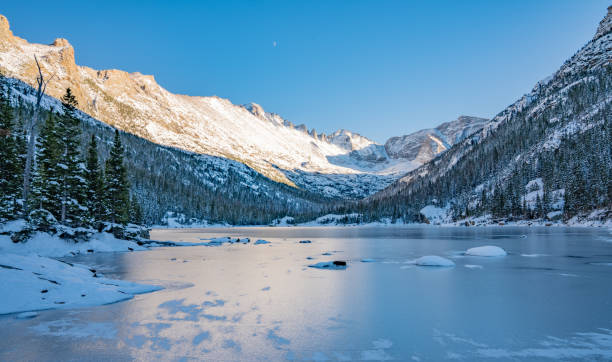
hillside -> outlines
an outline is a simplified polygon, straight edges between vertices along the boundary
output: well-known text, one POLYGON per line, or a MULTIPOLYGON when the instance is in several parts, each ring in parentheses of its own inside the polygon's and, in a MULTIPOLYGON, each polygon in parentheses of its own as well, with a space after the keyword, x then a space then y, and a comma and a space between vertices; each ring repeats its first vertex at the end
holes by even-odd
POLYGON ((360 207, 367 209, 368 216, 374 219, 384 216, 416 221, 425 219, 420 209, 428 205, 447 213, 447 220, 486 215, 502 218, 542 218, 547 219, 581 217, 610 218, 612 194, 612 123, 612 6, 599 26, 593 39, 568 60, 550 77, 536 84, 532 90, 493 118, 483 129, 473 134, 430 162, 412 171, 389 187, 367 199, 360 207))

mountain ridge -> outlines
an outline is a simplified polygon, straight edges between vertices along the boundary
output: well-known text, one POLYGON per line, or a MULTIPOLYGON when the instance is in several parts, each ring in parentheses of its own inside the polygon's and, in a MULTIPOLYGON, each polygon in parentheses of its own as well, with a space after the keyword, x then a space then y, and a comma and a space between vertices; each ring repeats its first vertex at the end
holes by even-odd
POLYGON ((97 70, 76 64, 74 49, 67 39, 57 38, 49 45, 33 44, 12 34, 7 18, 0 15, 0 72, 34 86, 38 71, 34 59, 36 55, 45 75, 53 78, 46 91, 50 95, 59 99, 70 86, 82 111, 107 124, 159 144, 173 147, 200 154, 222 157, 244 163, 272 180, 280 182, 328 197, 356 199, 364 197, 383 188, 423 162, 423 158, 416 160, 389 156, 384 147, 354 132, 339 130, 327 135, 301 125, 296 126, 276 114, 267 112, 257 104, 239 106, 226 99, 214 96, 194 96, 173 94, 156 83, 154 76, 136 72, 130 73, 115 69, 97 70))

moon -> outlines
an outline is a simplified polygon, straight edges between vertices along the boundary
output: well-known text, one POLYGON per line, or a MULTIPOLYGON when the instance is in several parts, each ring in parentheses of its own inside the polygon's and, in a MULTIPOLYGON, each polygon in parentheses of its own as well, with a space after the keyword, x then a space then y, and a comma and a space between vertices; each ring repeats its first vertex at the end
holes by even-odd
POLYGON ((277 42, 275 41, 273 41, 273 47, 277 47, 277 42))

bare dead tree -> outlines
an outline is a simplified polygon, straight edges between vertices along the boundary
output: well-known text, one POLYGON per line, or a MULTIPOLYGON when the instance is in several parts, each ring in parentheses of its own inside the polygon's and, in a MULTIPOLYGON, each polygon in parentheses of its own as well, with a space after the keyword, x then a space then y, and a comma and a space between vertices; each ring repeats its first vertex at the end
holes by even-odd
POLYGON ((28 213, 28 200, 30 192, 30 185, 36 142, 36 126, 39 120, 41 113, 41 103, 46 91, 48 83, 53 79, 55 75, 51 76, 49 79, 45 79, 39 62, 36 56, 34 56, 38 71, 38 75, 36 79, 37 85, 36 98, 36 102, 33 113, 31 118, 26 126, 26 130, 28 135, 28 143, 25 166, 22 196, 24 201, 24 217, 27 217, 28 213))

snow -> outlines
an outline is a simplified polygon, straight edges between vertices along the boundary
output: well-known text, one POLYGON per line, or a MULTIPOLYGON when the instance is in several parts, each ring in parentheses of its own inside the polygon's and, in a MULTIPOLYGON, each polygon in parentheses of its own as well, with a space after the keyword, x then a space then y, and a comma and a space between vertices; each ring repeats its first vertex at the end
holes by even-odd
POLYGON ((41 232, 37 232, 25 243, 13 243, 8 235, 0 235, 0 253, 7 253, 23 255, 36 255, 50 257, 58 257, 74 255, 79 253, 96 252, 135 251, 142 250, 146 250, 146 248, 132 241, 123 240, 115 238, 112 234, 106 233, 95 233, 90 241, 77 243, 65 240, 53 235, 41 232))
POLYGON ((362 214, 354 213, 348 214, 328 214, 318 217, 314 220, 306 223, 299 224, 299 226, 309 226, 332 225, 338 225, 353 224, 358 223, 361 219, 362 214))
POLYGON ((16 219, 18 220, 9 221, 4 223, 0 223, 0 233, 8 233, 17 232, 23 230, 27 225, 26 221, 23 219, 16 219))
POLYGON ((324 262, 320 262, 315 264, 309 265, 310 268, 323 269, 339 270, 343 270, 347 268, 347 265, 345 261, 343 265, 337 261, 326 261, 324 262))
POLYGON ((278 226, 286 226, 294 224, 294 218, 289 216, 285 216, 285 217, 278 219, 273 220, 271 224, 271 225, 278 226))
POLYGON ((434 255, 430 255, 426 256, 423 256, 415 260, 414 259, 414 264, 421 266, 445 267, 449 267, 456 266, 454 262, 446 258, 434 255))
POLYGON ((475 256, 488 257, 493 257, 506 256, 507 252, 503 249, 497 246, 479 246, 481 247, 476 247, 468 249, 465 253, 465 255, 475 256))
POLYGON ((438 225, 439 224, 446 223, 450 221, 449 212, 450 211, 449 207, 441 208, 434 205, 427 205, 420 210, 421 215, 423 215, 430 223, 438 225))
MULTIPOLYGON (((108 233, 82 229, 91 232, 91 240, 78 242, 62 239, 57 236, 42 232, 35 232, 27 242, 13 243, 9 235, 0 235, 0 295, 4 296, 0 304, 0 314, 23 312, 46 309, 68 308, 106 304, 132 298, 134 294, 145 293, 161 289, 159 287, 105 278, 94 270, 90 270, 87 266, 67 263, 52 259, 84 253, 101 252, 128 252, 148 249, 132 241, 118 239, 108 233)), ((26 225, 24 221, 18 220, 1 225, 3 233, 22 231, 26 225)), ((20 314, 16 318, 33 318, 36 314, 20 314)), ((63 228, 69 233, 79 229, 63 228)))
MULTIPOLYGON (((0 306, 0 314, 14 313, 48 309, 69 308, 107 304, 130 299, 136 294, 151 292, 161 289, 157 286, 140 284, 127 281, 108 279, 82 265, 73 265, 52 259, 31 254, 23 255, 2 252, 0 256, 0 293, 3 297, 0 306)), ((22 314, 21 317, 29 317, 22 314)))

